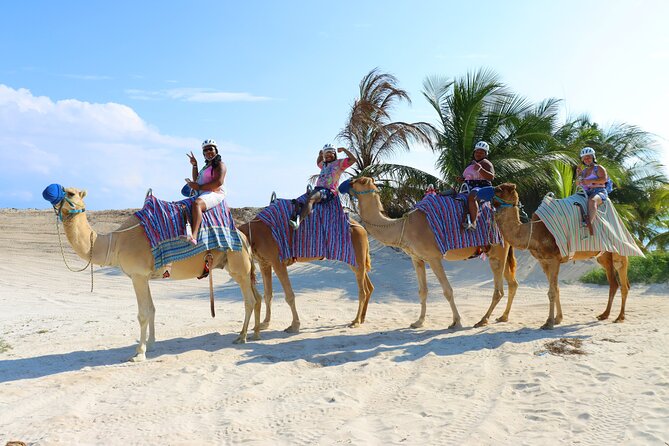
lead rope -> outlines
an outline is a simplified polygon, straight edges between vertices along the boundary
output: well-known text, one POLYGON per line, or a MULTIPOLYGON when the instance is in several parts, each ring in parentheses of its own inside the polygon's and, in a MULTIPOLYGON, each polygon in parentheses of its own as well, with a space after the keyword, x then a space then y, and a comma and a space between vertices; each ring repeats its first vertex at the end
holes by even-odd
POLYGON ((211 252, 208 252, 205 256, 205 262, 208 268, 209 274, 208 273, 209 278, 210 298, 210 309, 212 318, 215 318, 214 291, 213 293, 213 256, 211 252))
POLYGON ((58 220, 58 214, 56 214, 56 231, 58 235, 59 242, 62 258, 67 268, 72 272, 80 272, 85 270, 90 264, 91 274, 91 294, 93 291, 93 266, 92 262, 93 236, 93 231, 91 231, 90 236, 90 244, 89 259, 87 264, 83 268, 76 270, 71 268, 67 262, 64 253, 63 245, 59 229, 58 220))

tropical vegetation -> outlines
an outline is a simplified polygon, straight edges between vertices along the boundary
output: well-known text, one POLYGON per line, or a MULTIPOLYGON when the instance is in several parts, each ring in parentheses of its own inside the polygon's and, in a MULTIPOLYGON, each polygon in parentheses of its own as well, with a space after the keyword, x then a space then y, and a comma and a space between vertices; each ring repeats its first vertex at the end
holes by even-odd
POLYGON ((470 162, 474 144, 481 139, 487 141, 491 148, 489 156, 495 167, 497 184, 508 181, 517 184, 521 200, 528 212, 534 211, 548 191, 562 198, 574 192, 573 180, 581 149, 585 146, 593 147, 597 153, 597 161, 605 166, 616 187, 610 197, 630 231, 645 250, 664 249, 669 245, 669 182, 658 159, 652 136, 634 125, 618 124, 603 128, 587 116, 561 119, 562 101, 551 97, 536 104, 511 91, 494 72, 488 69, 480 69, 452 79, 434 76, 425 79, 422 94, 435 113, 435 122, 404 123, 392 121, 391 112, 399 102, 410 103, 409 95, 399 87, 396 77, 374 69, 364 77, 345 126, 339 136, 356 156, 358 162, 353 174, 372 176, 383 186, 381 197, 388 215, 398 216, 412 208, 431 184, 440 189, 456 186, 454 180, 470 162), (392 157, 398 151, 410 150, 413 144, 427 144, 437 155, 436 169, 441 177, 434 176, 413 167, 391 163, 392 157))

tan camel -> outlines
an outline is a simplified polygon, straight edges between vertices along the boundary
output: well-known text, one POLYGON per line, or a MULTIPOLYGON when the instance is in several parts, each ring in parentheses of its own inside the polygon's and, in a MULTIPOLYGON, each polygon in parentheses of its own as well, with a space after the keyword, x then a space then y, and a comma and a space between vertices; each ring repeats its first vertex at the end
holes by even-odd
MULTIPOLYGON (((410 326, 416 329, 423 326, 426 314, 427 286, 425 263, 428 263, 439 280, 445 297, 449 303, 453 314, 453 321, 449 328, 461 328, 460 316, 456 307, 452 288, 445 273, 441 260, 453 261, 469 259, 476 251, 476 247, 451 250, 442 256, 433 233, 423 212, 409 212, 399 219, 391 219, 382 214, 383 208, 378 194, 378 190, 372 178, 362 177, 351 180, 351 194, 358 198, 360 215, 368 232, 383 244, 400 248, 411 257, 418 281, 421 310, 419 319, 410 326)), ((512 248, 508 245, 493 245, 488 253, 490 265, 494 279, 494 291, 491 304, 487 312, 475 327, 487 325, 490 315, 504 294, 503 276, 507 280, 509 295, 507 306, 503 314, 497 321, 507 322, 509 311, 518 286, 515 276, 515 259, 512 248)))
MULTIPOLYGON (((67 238, 75 252, 83 259, 102 266, 118 266, 132 281, 138 304, 138 318, 140 326, 140 339, 135 354, 130 361, 141 361, 146 358, 145 354, 155 341, 155 309, 149 287, 149 279, 161 278, 161 272, 154 269, 154 260, 149 241, 137 217, 133 215, 116 230, 106 235, 98 235, 90 226, 86 217, 84 200, 87 192, 72 188, 64 188, 65 198, 56 206, 59 210, 67 238)), ((225 268, 240 287, 243 295, 245 307, 245 317, 242 330, 234 343, 245 343, 251 314, 255 311, 254 339, 259 339, 261 297, 252 282, 254 267, 250 257, 250 249, 244 236, 240 234, 243 245, 242 251, 211 251, 213 257, 212 268, 225 268)), ((170 278, 176 280, 194 278, 201 274, 204 262, 202 256, 194 256, 173 264, 170 278)))
POLYGON ((500 200, 495 200, 495 204, 498 208, 497 215, 497 221, 504 238, 515 248, 523 250, 528 249, 533 257, 539 262, 549 282, 549 316, 542 329, 552 329, 555 324, 560 324, 563 318, 560 301, 558 280, 560 264, 572 260, 585 260, 595 257, 598 263, 605 269, 609 285, 609 297, 607 306, 604 312, 596 317, 600 320, 604 320, 609 317, 614 297, 618 288, 615 272, 619 274, 622 300, 621 310, 618 318, 613 322, 623 322, 625 315, 625 304, 630 286, 627 275, 628 267, 628 258, 617 253, 605 252, 577 252, 572 259, 562 256, 553 236, 542 221, 534 214, 530 222, 522 224, 519 217, 519 199, 515 183, 505 183, 496 187, 496 197, 500 200))
MULTIPOLYGON (((299 332, 300 322, 295 303, 295 295, 288 274, 287 267, 296 262, 305 262, 323 260, 322 258, 298 258, 285 261, 281 261, 279 257, 279 248, 272 234, 270 227, 257 218, 239 227, 240 231, 245 234, 250 243, 255 259, 258 261, 262 276, 264 289, 264 298, 266 305, 266 315, 264 320, 261 324, 261 329, 265 329, 269 326, 271 317, 271 305, 273 294, 271 273, 273 269, 284 290, 286 300, 290 307, 292 314, 292 323, 284 331, 291 333, 299 332)), ((350 266, 355 274, 358 288, 358 310, 355 318, 348 326, 356 327, 364 323, 368 304, 374 288, 368 274, 371 269, 371 263, 367 233, 359 224, 351 220, 350 222, 351 238, 355 254, 356 266, 350 266)))

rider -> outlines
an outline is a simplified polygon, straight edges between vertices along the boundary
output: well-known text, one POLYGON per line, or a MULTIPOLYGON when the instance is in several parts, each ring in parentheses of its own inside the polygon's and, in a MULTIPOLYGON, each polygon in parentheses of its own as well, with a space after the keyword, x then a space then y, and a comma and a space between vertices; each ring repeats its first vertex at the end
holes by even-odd
POLYGON ((310 195, 306 204, 300 208, 297 205, 293 217, 289 220, 289 224, 296 230, 299 226, 300 222, 306 218, 311 212, 313 205, 317 203, 325 203, 334 198, 337 193, 338 182, 340 177, 345 170, 356 162, 355 156, 350 151, 343 147, 336 149, 330 144, 325 144, 322 150, 320 150, 317 160, 317 165, 321 170, 317 180, 315 189, 310 195), (340 160, 337 159, 337 152, 343 152, 348 156, 340 160))
POLYGON ((576 172, 576 186, 580 185, 585 192, 588 198, 588 213, 586 221, 590 235, 593 235, 593 229, 592 225, 597 215, 597 207, 603 203, 608 197, 608 193, 607 186, 610 182, 606 169, 596 162, 596 154, 594 149, 590 147, 584 147, 580 152, 580 157, 582 162, 585 167, 578 166, 576 172))
POLYGON ((456 178, 456 181, 466 184, 468 189, 467 193, 468 208, 469 212, 463 220, 462 225, 465 230, 475 230, 479 209, 478 201, 490 201, 494 195, 494 189, 492 186, 492 181, 495 177, 495 173, 493 165, 487 158, 489 151, 489 144, 484 141, 480 141, 475 144, 472 161, 465 169, 462 175, 456 178))
POLYGON ((205 164, 203 168, 198 171, 198 163, 192 151, 188 155, 192 168, 192 181, 187 178, 185 180, 190 188, 198 194, 192 206, 192 235, 187 237, 188 241, 194 245, 197 245, 198 233, 202 220, 202 213, 220 204, 225 199, 225 191, 224 182, 227 171, 225 164, 223 163, 219 154, 216 142, 211 139, 207 139, 202 144, 202 149, 205 160, 205 164))

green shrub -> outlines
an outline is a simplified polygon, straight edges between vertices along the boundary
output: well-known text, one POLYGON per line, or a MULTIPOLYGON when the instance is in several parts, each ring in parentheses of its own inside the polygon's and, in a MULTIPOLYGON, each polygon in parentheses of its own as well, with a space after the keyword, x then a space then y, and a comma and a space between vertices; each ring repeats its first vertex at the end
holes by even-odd
MULTIPOLYGON (((645 258, 639 257, 630 257, 628 276, 630 283, 664 283, 669 282, 669 252, 658 252, 648 253, 645 258)), ((587 273, 580 278, 580 282, 604 285, 608 284, 605 272, 603 268, 597 268, 587 273)))

